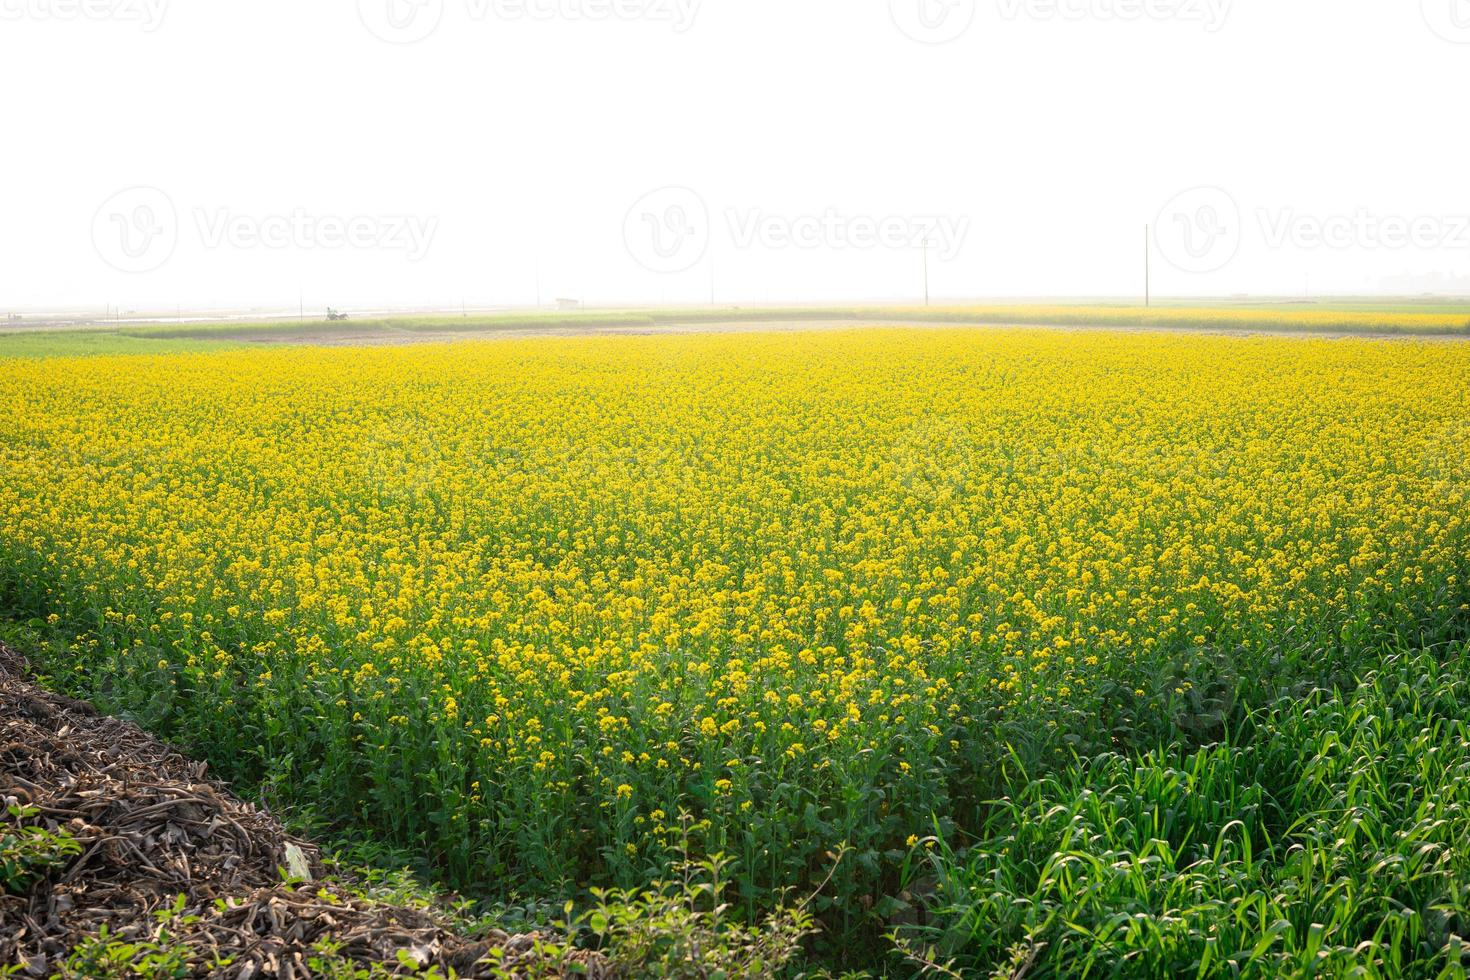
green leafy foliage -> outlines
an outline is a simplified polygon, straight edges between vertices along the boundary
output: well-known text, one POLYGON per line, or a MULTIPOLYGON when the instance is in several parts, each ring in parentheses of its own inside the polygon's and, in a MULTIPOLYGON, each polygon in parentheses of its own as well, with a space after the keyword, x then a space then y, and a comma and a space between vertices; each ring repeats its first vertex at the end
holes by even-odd
POLYGON ((744 925, 733 913, 726 896, 729 861, 721 854, 700 861, 683 863, 675 880, 654 882, 647 889, 594 891, 597 903, 581 920, 606 947, 614 963, 628 976, 671 978, 694 980, 743 980, 782 975, 802 953, 802 940, 815 931, 813 916, 803 907, 779 909, 757 925, 744 925))
POLYGON ((35 822, 40 812, 35 808, 12 805, 6 809, 7 820, 0 828, 0 892, 21 895, 29 891, 51 870, 61 867, 82 851, 79 844, 66 830, 50 831, 35 822))
POLYGON ((966 851, 941 850, 929 870, 938 882, 933 921, 897 937, 913 962, 933 971, 970 975, 1085 976, 1462 976, 1470 944, 1470 649, 1393 655, 1349 688, 1316 691, 1250 714, 1225 741, 1207 748, 1081 759, 1055 776, 1031 779, 1012 769, 1016 792, 996 803, 978 841, 966 851))
POLYGON ((180 934, 201 920, 199 916, 185 913, 186 897, 180 894, 172 904, 154 912, 155 926, 150 936, 129 939, 116 936, 104 925, 99 928, 98 934, 80 943, 54 975, 54 980, 179 980, 200 975, 211 975, 229 965, 230 958, 202 954, 181 940, 180 934))

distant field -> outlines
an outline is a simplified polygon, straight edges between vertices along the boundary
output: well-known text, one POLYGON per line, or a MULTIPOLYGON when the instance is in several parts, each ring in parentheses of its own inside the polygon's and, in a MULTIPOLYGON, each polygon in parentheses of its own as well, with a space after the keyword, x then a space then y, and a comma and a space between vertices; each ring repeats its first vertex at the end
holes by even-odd
POLYGON ((239 323, 176 324, 161 326, 127 328, 118 332, 130 337, 159 339, 206 338, 224 335, 266 339, 297 334, 368 334, 397 332, 475 332, 480 331, 639 326, 655 322, 650 315, 631 313, 588 313, 570 314, 541 314, 535 313, 462 316, 421 316, 378 318, 330 322, 318 321, 304 323, 297 321, 259 324, 239 323))
POLYGON ((130 336, 109 330, 67 330, 63 331, 31 331, 0 334, 0 358, 28 358, 136 354, 165 354, 224 349, 239 345, 230 341, 197 337, 164 340, 130 336))
MULTIPOLYGON (((449 316, 393 318, 308 325, 312 332, 341 333, 525 331, 541 329, 650 328, 677 324, 852 321, 1021 325, 1062 325, 1327 332, 1414 333, 1470 333, 1470 306, 1455 308, 1402 304, 1362 308, 1339 303, 1323 308, 1280 304, 1267 306, 1168 306, 1148 308, 1120 305, 1023 305, 944 307, 717 308, 556 314, 510 314, 464 317, 449 316)), ((136 328, 125 332, 130 336, 160 338, 205 338, 222 334, 269 337, 302 331, 302 325, 288 323, 257 327, 215 324, 136 328)))
POLYGON ((1394 334, 1470 334, 1470 311, 1459 309, 1401 307, 1372 309, 1335 306, 1324 308, 1291 305, 1203 307, 1185 306, 1144 307, 1116 306, 1070 306, 1061 305, 899 310, 898 314, 923 322, 931 321, 1029 325, 1108 326, 1140 328, 1286 332, 1394 334))
POLYGON ((164 353, 240 344, 360 344, 409 343, 472 336, 574 335, 581 333, 655 333, 704 330, 756 329, 765 324, 787 327, 875 324, 1033 325, 1038 326, 1371 335, 1470 336, 1470 303, 1459 301, 1338 301, 1318 303, 1217 303, 1209 305, 1166 303, 1149 308, 1119 304, 1027 304, 927 307, 863 307, 714 308, 387 317, 344 321, 205 322, 88 330, 0 333, 0 358, 119 353, 164 353))

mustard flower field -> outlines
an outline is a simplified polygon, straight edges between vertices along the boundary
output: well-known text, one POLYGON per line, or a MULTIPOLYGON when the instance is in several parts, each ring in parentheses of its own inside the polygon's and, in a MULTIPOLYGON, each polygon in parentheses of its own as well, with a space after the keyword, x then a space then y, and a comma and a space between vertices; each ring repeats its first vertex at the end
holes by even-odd
MULTIPOLYGON (((668 871, 688 813, 698 850, 730 857, 738 912, 756 919, 790 890, 814 891, 827 943, 874 949, 938 879, 949 908, 931 915, 939 959, 969 955, 977 976, 1018 954, 987 933, 1030 883, 976 914, 963 868, 993 887, 1025 845, 1044 863, 1051 838, 997 845, 996 819, 1041 829, 1053 811, 1033 781, 1095 758, 1212 746, 1264 706, 1360 679, 1367 652, 1404 642, 1426 649, 1465 636, 1470 598, 1470 347, 1462 343, 930 328, 683 336, 514 340, 377 348, 312 347, 0 362, 0 596, 8 615, 36 620, 65 647, 46 663, 56 683, 204 755, 216 769, 329 826, 401 847, 448 884, 501 901, 574 898, 594 885, 640 886, 668 871)), ((1022 947, 1052 922, 1012 923, 1022 947)))

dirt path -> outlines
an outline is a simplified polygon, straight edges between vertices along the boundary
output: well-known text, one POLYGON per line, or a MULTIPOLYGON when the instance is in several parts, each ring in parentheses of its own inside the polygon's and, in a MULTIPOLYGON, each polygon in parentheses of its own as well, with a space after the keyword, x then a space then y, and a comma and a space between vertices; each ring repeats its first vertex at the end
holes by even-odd
MULTIPOLYGON (((132 956, 170 957, 187 976, 304 979, 355 966, 401 976, 432 967, 464 977, 498 976, 484 960, 493 950, 513 976, 530 967, 551 968, 537 976, 559 975, 537 950, 537 937, 491 932, 477 941, 455 934, 447 917, 431 909, 395 907, 377 902, 347 881, 324 879, 317 848, 288 834, 274 816, 231 795, 226 787, 208 779, 205 765, 188 759, 129 723, 100 716, 90 705, 46 692, 25 680, 25 663, 17 654, 0 645, 0 840, 8 850, 23 843, 18 874, 0 876, 0 976, 13 965, 22 977, 90 977, 100 975, 97 938, 102 932, 137 945, 132 956), (324 942, 337 948, 323 964, 324 942)), ((605 976, 604 964, 594 954, 578 955, 587 977, 605 976)))
POLYGON ((1116 332, 1134 334, 1185 334, 1210 336, 1346 340, 1350 339, 1461 343, 1470 341, 1470 336, 1353 331, 1269 330, 1230 327, 1208 328, 1091 324, 1011 324, 892 320, 846 319, 842 320, 729 321, 625 326, 552 327, 441 331, 380 330, 357 332, 334 330, 270 333, 244 331, 210 334, 209 338, 270 346, 310 345, 315 346, 385 346, 472 341, 599 337, 632 337, 718 334, 820 332, 871 329, 954 330, 1041 330, 1065 332, 1116 332))

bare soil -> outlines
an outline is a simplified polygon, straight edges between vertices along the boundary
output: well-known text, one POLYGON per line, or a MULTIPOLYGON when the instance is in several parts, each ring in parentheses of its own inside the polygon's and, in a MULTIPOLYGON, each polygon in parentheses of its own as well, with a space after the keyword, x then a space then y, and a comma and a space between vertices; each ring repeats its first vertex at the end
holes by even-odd
POLYGON ((267 333, 245 330, 209 334, 209 338, 271 346, 298 345, 331 346, 387 346, 481 340, 595 337, 622 337, 709 334, 778 333, 894 328, 921 330, 1045 330, 1067 332, 1177 333, 1235 337, 1267 337, 1292 339, 1373 340, 1462 343, 1470 339, 1460 335, 1349 331, 1295 331, 1221 327, 1201 328, 1126 326, 1099 324, 1009 324, 946 322, 917 322, 910 320, 835 319, 823 320, 699 322, 628 326, 568 326, 452 331, 379 330, 356 332, 349 330, 311 330, 267 333))
MULTIPOLYGON (((466 978, 516 975, 536 966, 538 976, 556 976, 537 946, 552 937, 491 932, 475 939, 456 934, 445 915, 433 909, 392 907, 368 899, 348 882, 324 879, 318 848, 289 834, 274 816, 208 778, 205 763, 192 761, 130 723, 101 716, 91 705, 44 691, 26 679, 24 659, 0 644, 0 838, 23 824, 67 832, 81 849, 17 895, 0 890, 0 969, 18 965, 22 978, 66 974, 68 960, 81 944, 102 934, 133 943, 165 942, 184 951, 189 976, 306 979, 326 972, 310 963, 329 942, 339 962, 405 976, 431 967, 466 978), (29 817, 16 818, 8 808, 24 808, 29 817), (504 972, 496 975, 487 956, 504 972)), ((578 954, 582 976, 605 977, 610 973, 596 954, 578 954)))

